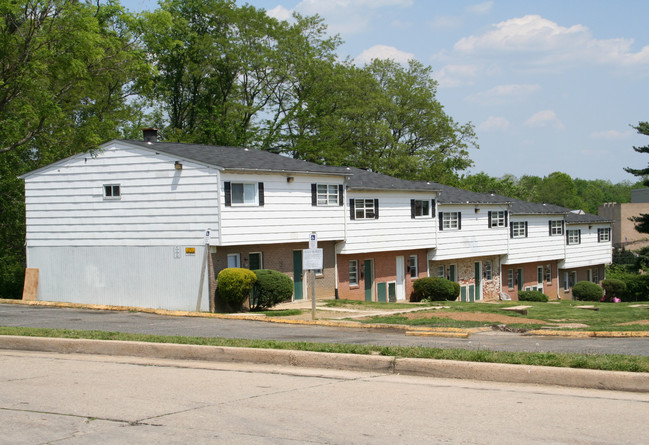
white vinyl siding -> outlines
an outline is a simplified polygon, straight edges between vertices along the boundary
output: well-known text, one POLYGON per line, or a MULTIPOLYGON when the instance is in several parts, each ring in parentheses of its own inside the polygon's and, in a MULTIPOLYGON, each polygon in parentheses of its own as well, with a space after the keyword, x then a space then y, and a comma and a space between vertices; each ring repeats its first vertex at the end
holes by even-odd
POLYGON ((26 219, 27 225, 26 246, 99 246, 202 245, 206 228, 218 235, 218 198, 216 170, 185 161, 183 170, 175 170, 174 163, 176 158, 118 143, 110 143, 95 155, 80 154, 49 168, 25 176, 26 219), (106 186, 111 186, 110 197, 106 197, 106 186), (119 189, 119 197, 115 196, 117 185, 119 189))
POLYGON ((550 236, 548 228, 551 222, 546 215, 513 215, 510 224, 510 238, 508 244, 508 250, 507 257, 503 260, 503 264, 518 264, 539 261, 556 260, 560 260, 564 258, 565 250, 565 237, 561 236, 550 236), (511 237, 515 224, 526 222, 525 232, 528 236, 516 237, 511 237), (516 219, 525 217, 525 221, 516 221, 516 219))
POLYGON ((313 206, 312 186, 315 180, 324 179, 315 175, 295 175, 289 184, 285 175, 263 174, 252 174, 220 172, 221 194, 221 245, 229 246, 238 245, 308 242, 310 232, 317 232, 318 241, 344 240, 345 206, 313 206), (236 183, 255 183, 259 192, 259 184, 263 184, 264 206, 226 206, 225 201, 225 182, 236 183))
POLYGON ((580 244, 572 244, 566 243, 565 248, 565 257, 559 264, 559 269, 571 269, 581 267, 585 267, 602 264, 610 264, 612 261, 612 246, 611 241, 603 242, 599 241, 598 229, 610 228, 610 224, 571 224, 566 232, 573 231, 573 239, 575 239, 574 232, 579 232, 580 244))
MULTIPOLYGON (((353 202, 354 206, 358 200, 373 201, 380 198, 379 219, 360 220, 351 218, 355 215, 356 209, 347 209, 348 218, 346 229, 346 241, 340 248, 339 253, 346 254, 417 249, 430 249, 436 247, 437 218, 411 218, 411 199, 420 199, 417 197, 413 198, 414 193, 385 191, 360 191, 347 190, 347 203, 353 202)), ((421 198, 431 201, 435 198, 435 194, 430 192, 421 192, 421 198)))

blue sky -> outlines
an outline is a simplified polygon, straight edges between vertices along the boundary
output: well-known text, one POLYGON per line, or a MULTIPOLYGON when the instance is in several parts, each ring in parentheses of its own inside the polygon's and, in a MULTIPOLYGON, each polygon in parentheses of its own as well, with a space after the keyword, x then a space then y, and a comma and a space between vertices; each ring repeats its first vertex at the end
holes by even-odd
MULTIPOLYGON (((279 19, 289 19, 292 10, 307 15, 320 14, 331 32, 339 34, 345 43, 339 49, 340 56, 361 65, 372 58, 391 58, 403 63, 412 57, 431 67, 439 84, 437 96, 448 114, 460 123, 472 122, 476 129, 480 149, 470 151, 475 164, 470 173, 483 171, 492 176, 508 174, 545 176, 555 171, 564 171, 574 178, 636 181, 635 177, 623 171, 624 167, 643 168, 649 163, 649 156, 635 153, 631 146, 649 145, 649 137, 638 135, 629 125, 649 120, 649 27, 646 22, 649 12, 649 2, 642 0, 611 1, 589 0, 536 0, 451 1, 431 0, 249 0, 238 4, 248 3, 279 19)), ((123 2, 129 10, 155 9, 157 3, 151 0, 128 0, 123 2)))

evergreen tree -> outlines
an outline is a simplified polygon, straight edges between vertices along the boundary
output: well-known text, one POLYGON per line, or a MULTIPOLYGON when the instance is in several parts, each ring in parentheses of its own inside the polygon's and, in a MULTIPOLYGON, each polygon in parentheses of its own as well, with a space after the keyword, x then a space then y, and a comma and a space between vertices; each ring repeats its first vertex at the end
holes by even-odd
MULTIPOLYGON (((641 233, 649 233, 649 214, 640 214, 639 216, 630 218, 635 224, 635 229, 641 233)), ((624 170, 632 174, 643 178, 643 184, 649 187, 649 165, 647 168, 639 169, 625 168, 624 170)), ((637 126, 631 126, 640 134, 649 136, 649 122, 639 122, 637 126)), ((649 153, 649 144, 641 147, 633 147, 634 150, 639 153, 649 153)))

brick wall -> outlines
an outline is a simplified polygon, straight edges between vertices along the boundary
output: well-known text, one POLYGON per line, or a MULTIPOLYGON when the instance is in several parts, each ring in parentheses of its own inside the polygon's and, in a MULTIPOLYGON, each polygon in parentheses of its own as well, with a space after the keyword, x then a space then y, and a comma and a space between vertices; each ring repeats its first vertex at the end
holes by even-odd
POLYGON ((427 276, 427 249, 416 250, 345 255, 338 255, 339 285, 338 290, 339 298, 343 299, 360 300, 365 300, 365 276, 361 273, 365 260, 373 260, 374 268, 374 281, 372 289, 372 300, 377 302, 377 294, 376 283, 383 282, 391 282, 396 281, 396 256, 404 256, 405 274, 405 285, 406 301, 409 301, 411 293, 413 292, 413 282, 416 278, 411 278, 408 266, 409 258, 412 254, 417 256, 417 278, 422 278, 427 276), (349 262, 352 260, 358 260, 358 285, 350 286, 349 281, 349 262))
MULTIPOLYGON (((293 254, 294 250, 308 249, 308 242, 303 243, 272 244, 266 245, 250 245, 219 247, 210 255, 210 291, 213 309, 213 301, 216 289, 218 272, 227 267, 227 254, 240 254, 241 267, 248 268, 250 253, 262 253, 262 268, 276 270, 288 275, 294 281, 293 254)), ((316 277, 316 298, 334 298, 335 290, 335 276, 334 265, 335 255, 334 242, 319 242, 318 247, 323 248, 323 267, 322 274, 316 277)), ((309 299, 310 291, 305 282, 304 295, 305 299, 309 299)), ((306 282, 308 273, 304 273, 304 279, 306 282)))
POLYGON ((502 292, 506 293, 510 296, 512 300, 518 300, 517 270, 522 268, 523 274, 523 278, 522 289, 537 287, 551 299, 557 299, 557 293, 559 284, 557 278, 557 265, 556 261, 549 262, 539 262, 519 264, 513 264, 503 265, 502 270, 503 275, 502 286, 502 292), (537 275, 538 266, 543 268, 543 280, 539 287, 537 275), (512 270, 514 280, 512 289, 508 286, 508 270, 512 270), (546 281, 546 267, 549 265, 551 269, 551 282, 546 281))
POLYGON ((572 269, 559 269, 559 294, 561 299, 566 299, 570 300, 573 299, 572 292, 572 288, 565 289, 565 272, 571 273, 572 271, 576 272, 576 279, 575 283, 581 281, 588 281, 588 273, 589 269, 592 279, 595 269, 597 269, 598 277, 597 284, 601 284, 601 282, 604 278, 605 270, 605 265, 598 265, 572 269))
POLYGON ((496 301, 499 299, 500 287, 500 266, 499 257, 496 256, 492 257, 477 257, 460 259, 445 261, 431 261, 429 265, 431 276, 437 276, 436 270, 440 266, 444 266, 446 271, 446 278, 450 278, 449 273, 449 265, 455 265, 456 269, 456 281, 462 286, 466 286, 475 285, 475 263, 480 261, 482 273, 481 281, 482 301, 496 301), (491 261, 492 271, 491 279, 486 279, 485 274, 485 261, 491 261))

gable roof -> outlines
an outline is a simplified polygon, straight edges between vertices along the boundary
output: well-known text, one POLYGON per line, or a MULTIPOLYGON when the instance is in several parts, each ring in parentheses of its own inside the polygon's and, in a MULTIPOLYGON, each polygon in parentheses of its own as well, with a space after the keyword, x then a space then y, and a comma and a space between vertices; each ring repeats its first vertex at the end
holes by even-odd
POLYGON ((511 207, 511 214, 549 214, 564 215, 571 211, 570 209, 556 205, 551 204, 530 202, 519 200, 513 200, 511 207))
POLYGON ((565 218, 566 224, 592 223, 610 223, 614 221, 597 215, 590 214, 582 211, 575 212, 571 211, 566 214, 565 218))
POLYGON ((383 174, 352 167, 346 167, 345 169, 352 175, 348 181, 349 189, 368 190, 395 190, 418 191, 429 191, 434 192, 440 190, 440 185, 432 182, 416 181, 406 180, 393 177, 383 174))
POLYGON ((440 184, 436 184, 440 191, 438 202, 444 204, 506 204, 511 203, 512 199, 500 195, 487 193, 481 193, 465 190, 450 186, 440 184))
POLYGON ((166 142, 148 142, 136 140, 117 140, 124 143, 171 155, 221 168, 225 170, 290 173, 313 173, 329 175, 347 175, 350 173, 345 168, 326 166, 284 156, 267 151, 249 148, 166 142))

